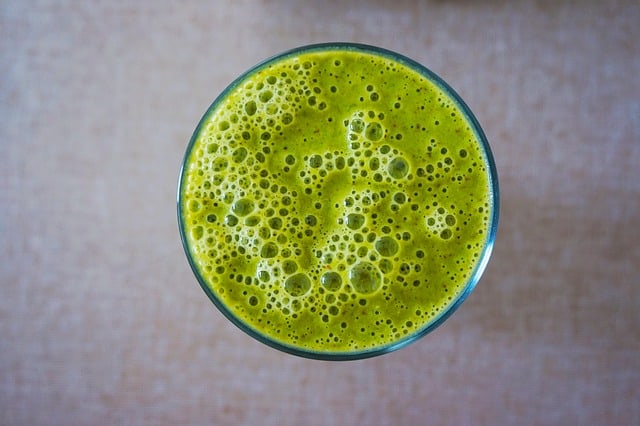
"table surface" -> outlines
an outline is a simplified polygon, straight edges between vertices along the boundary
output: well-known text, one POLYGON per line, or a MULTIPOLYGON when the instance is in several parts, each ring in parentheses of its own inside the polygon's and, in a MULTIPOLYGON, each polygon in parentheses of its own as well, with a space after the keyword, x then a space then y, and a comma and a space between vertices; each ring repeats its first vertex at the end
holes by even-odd
POLYGON ((293 1, 29 1, 6 0, 0 6, 0 425, 77 424, 325 424, 329 425, 508 424, 640 424, 640 4, 636 1, 543 1, 397 0, 293 1), (474 111, 491 143, 500 176, 502 211, 494 253, 482 280, 461 308, 438 330, 402 350, 374 359, 339 363, 308 360, 284 354, 256 342, 223 318, 198 285, 186 261, 177 230, 175 204, 177 175, 186 145, 200 117, 219 92, 240 73, 262 59, 298 45, 334 40, 366 43, 392 49, 421 62, 448 81, 474 111))

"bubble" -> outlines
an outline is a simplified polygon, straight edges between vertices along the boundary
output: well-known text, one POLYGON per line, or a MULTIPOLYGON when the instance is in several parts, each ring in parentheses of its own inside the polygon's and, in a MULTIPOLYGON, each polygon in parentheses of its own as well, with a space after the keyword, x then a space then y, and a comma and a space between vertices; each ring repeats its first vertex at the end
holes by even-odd
POLYGON ((278 230, 282 228, 282 219, 281 219, 278 217, 273 217, 268 220, 269 227, 270 226, 272 229, 277 230, 278 230))
POLYGON ((229 129, 230 125, 229 122, 225 121, 221 121, 218 126, 220 131, 224 131, 228 129, 229 129))
MULTIPOLYGON (((279 110, 279 109, 278 105, 274 104, 268 104, 266 110, 267 114, 271 115, 275 115, 279 110)), ((272 125, 274 124, 276 123, 272 123, 272 125)))
POLYGON ((386 274, 392 271, 393 269, 393 263, 388 259, 381 259, 379 263, 380 270, 384 273, 386 274))
POLYGON ((204 233, 204 230, 202 226, 197 226, 192 229, 192 237, 197 240, 201 239, 204 233))
POLYGON ((448 228, 445 229, 440 232, 440 237, 446 240, 451 238, 452 234, 451 230, 448 228))
POLYGON ((206 218, 207 222, 212 223, 216 222, 217 218, 217 216, 216 215, 212 213, 213 214, 208 214, 206 218))
POLYGON ((399 247, 397 242, 392 238, 388 236, 384 236, 379 239, 375 244, 375 248, 378 253, 383 256, 388 257, 394 256, 398 251, 399 247))
POLYGON ((365 134, 367 138, 368 139, 375 142, 379 140, 383 137, 384 131, 382 127, 379 123, 375 122, 368 124, 366 128, 365 134))
POLYGON ((260 218, 257 216, 249 216, 251 217, 247 217, 244 222, 246 226, 253 227, 251 226, 255 226, 260 222, 260 218))
POLYGON ((267 77, 266 80, 269 84, 275 84, 277 80, 278 79, 274 76, 271 75, 267 77))
POLYGON ((465 149, 461 149, 459 152, 459 156, 462 158, 465 158, 467 155, 467 151, 465 149))
POLYGON ((190 200, 188 204, 188 207, 189 211, 193 212, 197 212, 199 211, 201 206, 200 205, 199 201, 195 200, 190 200))
POLYGON ((290 154, 285 157, 285 163, 289 165, 291 165, 295 164, 296 159, 295 158, 293 155, 290 154))
POLYGON ((248 154, 247 148, 241 147, 234 151, 232 155, 233 161, 237 163, 242 163, 240 162, 244 161, 248 154))
POLYGON ((271 138, 271 134, 268 132, 263 132, 261 135, 261 139, 265 141, 269 140, 271 138))
POLYGON ((353 266, 349 272, 349 278, 354 290, 360 293, 367 294, 372 293, 379 289, 382 280, 381 278, 380 271, 372 264, 368 262, 360 262, 353 266))
POLYGON ((409 165, 404 159, 400 157, 396 157, 390 162, 388 167, 388 171, 391 176, 396 179, 400 179, 404 177, 408 174, 409 169, 409 165))
POLYGON ((290 113, 287 112, 282 115, 282 120, 283 124, 287 125, 293 122, 293 115, 290 113))
POLYGON ((310 226, 315 226, 317 223, 317 218, 313 215, 307 215, 305 218, 305 223, 310 226))
POLYGON ((247 114, 247 115, 251 116, 255 114, 257 110, 257 106, 255 101, 252 100, 245 103, 245 111, 247 114))
POLYGON ((370 100, 374 102, 379 100, 379 94, 376 92, 374 92, 370 94, 370 100))
POLYGON ((289 275, 294 273, 297 271, 298 267, 297 263, 295 261, 291 260, 285 260, 282 265, 282 269, 284 273, 289 275))
POLYGON ((245 216, 252 212, 255 206, 253 201, 245 198, 241 198, 232 204, 232 210, 236 215, 241 216, 245 216))
POLYGON ((261 250, 261 256, 264 258, 271 258, 275 257, 278 253, 279 252, 278 245, 272 242, 267 242, 269 243, 264 244, 261 250))
POLYGON ((372 157, 369 161, 369 168, 373 171, 377 170, 379 168, 380 162, 378 158, 376 157, 372 157))
POLYGON ((363 226, 365 222, 365 219, 363 215, 356 213, 351 213, 347 215, 346 219, 346 223, 347 227, 353 230, 356 230, 363 226))
POLYGON ((309 160, 309 165, 313 168, 318 168, 322 166, 323 161, 321 156, 317 154, 313 155, 312 155, 309 160))
POLYGON ((405 194, 401 192, 398 192, 393 195, 393 199, 396 203, 401 204, 405 203, 406 201, 406 196, 405 194))
POLYGON ((307 275, 302 273, 298 273, 289 277, 285 282, 284 287, 287 293, 288 293, 292 296, 297 297, 301 296, 305 294, 310 290, 311 286, 311 282, 307 275))
POLYGON ((224 223, 229 226, 234 226, 238 223, 238 219, 236 216, 232 215, 227 215, 226 217, 225 215, 224 223))
POLYGON ((321 277, 321 283, 324 288, 330 291, 336 291, 340 289, 342 285, 342 279, 340 275, 336 272, 325 272, 321 277))
POLYGON ((365 125, 364 121, 358 118, 356 118, 350 121, 349 127, 350 131, 354 132, 355 133, 360 133, 364 130, 365 126, 365 125))
POLYGON ((255 306, 257 305, 259 301, 257 297, 252 295, 252 296, 249 297, 248 302, 250 306, 255 306))
POLYGON ((260 270, 258 273, 258 279, 263 282, 269 282, 269 281, 271 278, 269 272, 264 270, 260 270))
POLYGON ((264 103, 269 101, 273 96, 273 92, 272 92, 269 90, 265 90, 259 94, 259 97, 260 101, 264 103))
POLYGON ((456 221, 455 217, 452 215, 450 214, 445 217, 445 222, 448 226, 452 226, 455 225, 456 221))

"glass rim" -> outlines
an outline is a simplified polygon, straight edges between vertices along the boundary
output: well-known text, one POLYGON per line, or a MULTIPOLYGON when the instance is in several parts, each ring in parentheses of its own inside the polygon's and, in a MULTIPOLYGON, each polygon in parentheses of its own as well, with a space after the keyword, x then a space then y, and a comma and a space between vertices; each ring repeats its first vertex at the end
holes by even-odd
POLYGON ((427 67, 399 53, 383 48, 365 44, 346 42, 329 42, 327 43, 309 44, 290 49, 267 58, 246 70, 226 87, 209 106, 196 127, 188 143, 179 171, 177 191, 177 211, 178 227, 182 245, 191 268, 201 287, 220 312, 237 327, 258 341, 280 351, 305 358, 329 361, 343 361, 364 359, 374 357, 395 351, 416 341, 428 334, 445 322, 459 307, 474 289, 485 270, 492 252, 497 232, 500 206, 497 168, 489 143, 478 121, 468 106, 452 87, 427 67), (256 330, 238 317, 215 295, 202 275, 191 253, 181 209, 183 189, 187 162, 203 126, 222 100, 241 83, 256 72, 276 62, 301 53, 332 51, 353 51, 380 56, 403 64, 438 86, 460 109, 482 148, 489 185, 492 212, 483 249, 474 269, 462 290, 449 305, 433 319, 424 323, 419 330, 383 345, 363 350, 336 352, 317 351, 284 343, 256 330))

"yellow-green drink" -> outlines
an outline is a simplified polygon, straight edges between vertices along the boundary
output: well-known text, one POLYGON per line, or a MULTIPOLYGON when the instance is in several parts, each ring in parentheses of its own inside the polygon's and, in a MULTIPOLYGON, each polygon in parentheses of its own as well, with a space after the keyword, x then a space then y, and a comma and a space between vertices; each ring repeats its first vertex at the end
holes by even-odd
POLYGON ((468 108, 444 82, 420 65, 392 52, 359 44, 314 45, 290 51, 254 67, 229 86, 214 102, 199 124, 186 151, 178 189, 178 218, 185 251, 201 286, 221 311, 239 327, 264 343, 297 355, 323 359, 356 359, 389 352, 427 333, 445 319, 473 288, 488 261, 497 226, 498 208, 497 174, 486 139, 468 108))

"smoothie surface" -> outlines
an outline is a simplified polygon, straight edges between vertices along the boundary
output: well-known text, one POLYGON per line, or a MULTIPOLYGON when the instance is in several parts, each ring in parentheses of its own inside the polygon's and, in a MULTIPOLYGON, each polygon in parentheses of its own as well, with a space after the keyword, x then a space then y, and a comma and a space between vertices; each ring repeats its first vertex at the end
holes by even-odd
POLYGON ((372 52, 335 48, 298 52, 264 64, 237 81, 215 102, 196 130, 183 167, 179 198, 180 217, 184 240, 194 269, 217 305, 245 329, 286 347, 320 353, 349 353, 373 350, 400 342, 424 329, 450 307, 466 291, 484 253, 492 220, 493 198, 485 150, 472 121, 452 96, 422 73, 399 60, 372 52))

